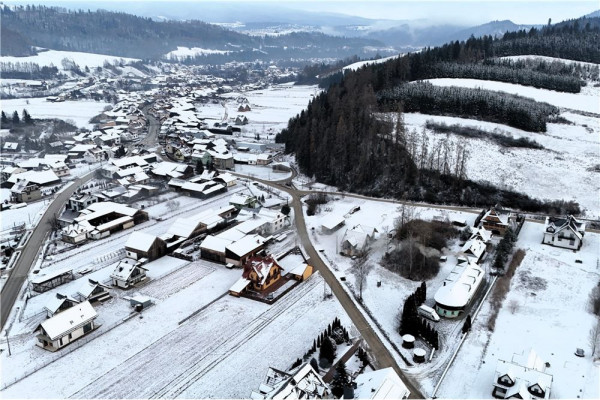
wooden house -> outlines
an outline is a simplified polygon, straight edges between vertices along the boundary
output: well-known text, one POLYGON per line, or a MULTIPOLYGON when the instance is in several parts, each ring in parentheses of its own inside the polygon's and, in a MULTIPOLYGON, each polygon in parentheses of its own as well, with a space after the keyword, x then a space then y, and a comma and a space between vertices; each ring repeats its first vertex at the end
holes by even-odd
POLYGON ((146 279, 146 268, 144 268, 135 261, 130 259, 123 259, 117 266, 110 276, 113 286, 126 289, 146 279))
POLYGON ((89 279, 78 289, 77 294, 82 301, 88 301, 92 303, 97 301, 101 302, 111 298, 111 296, 108 290, 108 287, 92 279, 89 279))
POLYGON ((144 259, 151 261, 166 255, 167 246, 164 240, 156 236, 139 231, 135 231, 130 236, 125 245, 125 249, 127 257, 136 260, 140 260, 144 259))
POLYGON ((242 277, 245 279, 249 280, 253 290, 262 291, 266 289, 276 282, 281 278, 282 269, 273 256, 262 257, 260 256, 253 256, 248 258, 244 265, 242 277))

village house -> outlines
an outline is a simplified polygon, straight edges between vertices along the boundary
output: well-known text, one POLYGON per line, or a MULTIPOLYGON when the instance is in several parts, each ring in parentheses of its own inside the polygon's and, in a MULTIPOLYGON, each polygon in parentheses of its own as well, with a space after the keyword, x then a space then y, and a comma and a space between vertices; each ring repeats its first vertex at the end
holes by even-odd
POLYGON ((240 267, 252 256, 262 250, 265 246, 266 239, 259 235, 248 235, 226 246, 226 263, 230 263, 236 266, 240 267))
POLYGON ((294 373, 289 373, 273 368, 269 368, 265 377, 257 392, 252 392, 250 398, 259 400, 266 399, 323 399, 331 397, 328 386, 317 372, 312 367, 310 363, 306 363, 294 373))
POLYGON ((165 242, 163 239, 147 233, 139 231, 135 231, 130 236, 127 241, 125 246, 126 256, 134 260, 143 261, 141 260, 152 261, 165 255, 167 251, 167 247, 165 242))
POLYGON ((41 191, 39 185, 30 182, 26 179, 21 179, 16 182, 10 190, 11 192, 11 202, 16 203, 20 203, 33 201, 41 199, 42 197, 41 191))
POLYGON ((498 207, 492 207, 484 215, 481 220, 481 227, 489 231, 493 234, 499 235, 503 236, 508 228, 511 228, 514 232, 516 228, 516 215, 510 213, 504 212, 498 207))
POLYGON ((545 372, 546 368, 546 364, 532 349, 527 356, 515 354, 510 362, 503 360, 498 360, 494 377, 492 395, 494 398, 505 399, 511 398, 528 399, 549 399, 553 376, 545 372))
POLYGON ((566 217, 546 217, 544 228, 543 244, 548 244, 556 247, 560 247, 575 250, 579 250, 583 243, 583 238, 585 234, 585 230, 586 226, 584 222, 580 222, 574 217, 570 215, 566 217))
POLYGON ((36 345, 50 351, 56 351, 83 336, 92 332, 95 328, 94 320, 97 318, 97 314, 89 302, 85 301, 70 308, 41 323, 36 332, 38 332, 36 345))
POLYGON ((471 238, 465 243, 461 249, 460 254, 461 255, 469 259, 475 263, 480 263, 485 255, 486 249, 486 244, 482 241, 475 238, 471 238))
POLYGON ((221 263, 226 263, 226 247, 234 241, 227 238, 218 236, 208 235, 202 242, 200 246, 201 254, 201 258, 208 260, 221 263))
POLYGON ((41 293, 45 292, 59 286, 63 284, 71 281, 74 279, 73 272, 72 268, 68 267, 63 269, 55 270, 44 275, 39 275, 31 280, 32 290, 36 292, 41 293))
POLYGON ((257 165, 267 165, 271 163, 273 159, 272 154, 267 153, 264 153, 257 155, 257 165))
POLYGON ((110 276, 112 283, 112 285, 121 288, 126 289, 146 279, 146 273, 147 269, 141 266, 137 261, 126 258, 120 262, 110 276))
POLYGON ((68 296, 63 295, 56 292, 56 296, 51 298, 44 308, 46 312, 48 318, 50 318, 57 314, 70 308, 74 306, 80 302, 68 296))
POLYGON ((344 255, 349 256, 355 256, 363 253, 375 239, 375 236, 378 231, 374 228, 358 224, 351 229, 347 229, 341 239, 341 248, 340 252, 344 255))
POLYGON ((77 223, 71 223, 63 228, 61 232, 61 240, 66 243, 73 244, 78 244, 83 242, 87 240, 87 234, 89 230, 89 227, 84 225, 80 225, 77 223))
POLYGON ((283 270, 272 255, 265 257, 255 256, 248 258, 244 265, 242 277, 249 280, 253 290, 258 291, 263 291, 265 290, 280 279, 282 275, 282 270, 283 270))
POLYGON ((40 187, 53 185, 58 183, 62 180, 50 169, 46 170, 37 171, 33 170, 17 174, 14 174, 9 177, 7 181, 9 185, 10 184, 14 185, 20 180, 26 180, 33 184, 39 185, 40 187))
POLYGON ((80 216, 76 217, 72 225, 78 225, 77 230, 86 229, 88 239, 97 240, 107 237, 112 234, 119 231, 130 228, 143 222, 148 221, 148 215, 145 211, 139 210, 120 204, 109 201, 93 203, 84 210, 82 210, 80 216))
POLYGON ((111 296, 108 290, 109 288, 95 280, 89 279, 78 289, 77 294, 81 301, 98 302, 102 302, 112 297, 111 296))
POLYGON ((229 199, 229 204, 235 206, 239 210, 243 208, 249 208, 253 209, 257 207, 259 201, 253 196, 244 195, 236 193, 229 199))
POLYGON ((324 234, 330 234, 337 230, 345 224, 345 220, 343 216, 339 216, 332 214, 323 217, 321 224, 321 229, 324 234))
POLYGON ((99 198, 93 194, 80 193, 78 194, 73 194, 69 199, 67 204, 67 208, 73 211, 79 212, 87 208, 91 205, 98 202, 99 198))

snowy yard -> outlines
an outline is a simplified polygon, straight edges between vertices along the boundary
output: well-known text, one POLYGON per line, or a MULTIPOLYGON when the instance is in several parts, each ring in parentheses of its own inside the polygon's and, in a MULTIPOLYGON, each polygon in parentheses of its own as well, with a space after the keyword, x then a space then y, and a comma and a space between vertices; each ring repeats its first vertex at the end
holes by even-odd
POLYGON ((600 165, 600 123, 598 118, 584 116, 572 113, 560 114, 574 125, 558 124, 548 124, 548 131, 544 133, 533 133, 499 124, 470 119, 412 113, 406 113, 403 118, 408 129, 414 129, 420 133, 428 120, 449 125, 455 124, 511 135, 516 138, 526 137, 541 144, 546 149, 506 148, 484 139, 468 139, 455 135, 437 134, 428 129, 425 130, 432 146, 434 142, 448 138, 453 143, 460 140, 467 140, 469 144, 469 158, 467 164, 467 176, 475 181, 488 182, 499 187, 527 194, 535 198, 555 200, 574 200, 580 204, 586 218, 598 218, 600 214, 600 201, 597 194, 600 190, 600 182, 597 172, 593 171, 594 166, 600 165))
POLYGON ((101 113, 108 103, 85 100, 58 102, 49 102, 44 98, 22 98, 20 99, 10 99, 2 101, 2 109, 7 115, 11 115, 16 110, 20 116, 24 108, 27 110, 33 119, 37 119, 56 118, 64 120, 73 120, 78 128, 86 128, 91 129, 92 125, 88 121, 95 116, 101 113))
POLYGON ((600 253, 600 243, 598 234, 587 232, 582 249, 576 252, 540 244, 543 225, 528 222, 523 227, 516 247, 526 250, 526 256, 511 281, 510 289, 501 309, 493 332, 489 332, 486 325, 490 310, 489 303, 485 303, 479 316, 437 394, 441 398, 490 398, 497 359, 511 360, 513 354, 526 354, 532 348, 549 366, 545 371, 553 376, 550 398, 598 398, 600 394, 598 385, 599 363, 594 363, 590 355, 588 332, 598 319, 588 309, 588 295, 600 279, 598 260, 600 253), (583 348, 586 354, 584 358, 575 357, 575 348, 583 348), (581 264, 574 262, 578 259, 582 260, 581 264))
POLYGON ((287 172, 274 170, 270 165, 265 166, 251 165, 239 164, 235 164, 235 172, 246 175, 250 177, 264 180, 273 181, 277 181, 289 178, 292 174, 291 172, 287 172))

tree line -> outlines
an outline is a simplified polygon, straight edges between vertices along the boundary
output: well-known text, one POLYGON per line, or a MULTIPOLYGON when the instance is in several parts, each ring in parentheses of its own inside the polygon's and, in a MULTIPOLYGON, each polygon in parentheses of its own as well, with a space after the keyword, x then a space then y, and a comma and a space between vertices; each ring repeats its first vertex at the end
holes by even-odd
POLYGON ((441 115, 449 115, 476 119, 503 124, 528 131, 537 132, 545 132, 547 122, 553 117, 559 116, 559 109, 546 103, 537 102, 531 99, 511 94, 486 90, 480 88, 446 87, 436 86, 428 82, 412 82, 381 91, 378 98, 382 111, 390 112, 396 109, 401 101, 406 112, 419 112, 424 114, 441 115))

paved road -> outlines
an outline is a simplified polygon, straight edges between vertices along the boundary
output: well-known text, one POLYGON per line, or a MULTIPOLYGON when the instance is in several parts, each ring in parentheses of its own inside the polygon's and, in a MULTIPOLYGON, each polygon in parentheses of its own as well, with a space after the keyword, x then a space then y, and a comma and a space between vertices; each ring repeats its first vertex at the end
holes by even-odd
POLYGON ((30 237, 25 246, 20 249, 21 253, 1 291, 0 300, 0 317, 1 329, 3 329, 13 306, 33 264, 40 249, 43 244, 46 234, 51 231, 50 220, 55 214, 59 214, 63 206, 71 195, 83 184, 94 176, 94 172, 91 172, 77 179, 65 190, 57 195, 56 199, 54 199, 32 232, 30 237))
MULTIPOLYGON (((378 335, 370 325, 367 320, 343 287, 328 267, 322 260, 309 239, 301 203, 300 198, 305 194, 311 192, 299 191, 290 187, 285 186, 281 184, 291 181, 295 175, 295 170, 292 177, 276 182, 267 181, 253 177, 249 178, 288 193, 292 198, 291 206, 294 210, 295 221, 295 225, 303 246, 308 256, 310 264, 320 272, 336 297, 361 334, 362 338, 366 341, 376 361, 377 367, 382 368, 392 367, 402 379, 410 390, 411 394, 410 398, 425 398, 419 390, 398 366, 394 358, 388 349, 383 343, 378 335)), ((235 175, 244 176, 244 175, 235 173, 235 175)))

